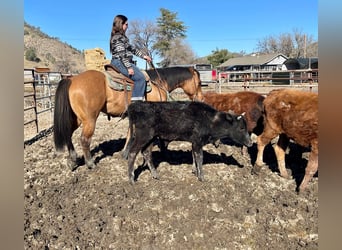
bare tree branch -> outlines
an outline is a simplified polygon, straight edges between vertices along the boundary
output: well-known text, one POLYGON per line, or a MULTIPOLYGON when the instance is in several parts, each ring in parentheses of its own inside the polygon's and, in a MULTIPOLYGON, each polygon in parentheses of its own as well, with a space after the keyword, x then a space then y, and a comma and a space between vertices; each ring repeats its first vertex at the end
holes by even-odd
POLYGON ((152 58, 155 54, 155 49, 154 51, 153 46, 156 42, 157 36, 157 27, 152 21, 144 20, 146 21, 138 20, 132 20, 134 21, 130 21, 130 25, 128 30, 127 33, 133 45, 142 50, 146 53, 150 55, 152 58))
POLYGON ((293 33, 283 33, 277 36, 269 36, 262 39, 258 41, 257 46, 258 52, 263 53, 282 53, 287 56, 296 58, 305 57, 318 57, 318 46, 315 46, 316 43, 312 37, 305 34, 301 31, 297 29, 293 29, 293 33))

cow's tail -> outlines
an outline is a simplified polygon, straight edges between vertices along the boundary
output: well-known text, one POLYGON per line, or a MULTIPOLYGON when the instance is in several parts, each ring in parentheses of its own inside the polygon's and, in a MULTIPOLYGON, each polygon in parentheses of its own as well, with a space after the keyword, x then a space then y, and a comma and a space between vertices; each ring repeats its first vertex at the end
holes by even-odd
POLYGON ((261 94, 257 100, 257 105, 259 116, 257 120, 257 124, 253 131, 256 135, 260 135, 263 131, 264 127, 264 121, 265 111, 263 101, 265 100, 265 96, 262 95, 261 94))
POLYGON ((122 118, 119 120, 125 119, 128 115, 128 109, 127 109, 121 114, 120 118, 122 118))
POLYGON ((71 139, 74 128, 74 125, 76 121, 76 116, 71 108, 68 91, 71 83, 71 79, 62 79, 59 83, 56 92, 55 96, 54 119, 54 141, 55 147, 57 151, 62 151, 65 145, 72 145, 71 139))
POLYGON ((263 113, 265 112, 264 107, 263 101, 265 100, 265 96, 261 95, 260 95, 257 101, 257 105, 260 111, 263 113))

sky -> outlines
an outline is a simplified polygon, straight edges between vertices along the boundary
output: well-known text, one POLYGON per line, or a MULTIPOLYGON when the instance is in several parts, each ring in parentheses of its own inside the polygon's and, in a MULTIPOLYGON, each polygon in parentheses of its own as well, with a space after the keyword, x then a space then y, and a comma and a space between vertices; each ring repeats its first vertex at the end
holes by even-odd
POLYGON ((224 0, 213 0, 209 1, 197 0, 142 0, 118 1, 102 0, 94 1, 86 0, 80 1, 62 0, 54 1, 24 0, 24 21, 30 25, 37 27, 43 32, 50 36, 55 37, 81 51, 94 48, 102 48, 105 52, 107 59, 111 59, 109 48, 109 40, 113 19, 118 14, 122 14, 128 17, 128 21, 137 20, 156 22, 157 18, 161 16, 160 8, 164 8, 177 14, 177 20, 182 21, 187 28, 186 37, 186 42, 190 45, 196 56, 201 57, 209 55, 216 49, 226 49, 231 52, 240 52, 251 53, 256 51, 258 41, 270 36, 275 36, 285 33, 292 33, 297 30, 310 36, 318 42, 318 0, 287 0, 283 1, 265 0, 238 1, 224 0))

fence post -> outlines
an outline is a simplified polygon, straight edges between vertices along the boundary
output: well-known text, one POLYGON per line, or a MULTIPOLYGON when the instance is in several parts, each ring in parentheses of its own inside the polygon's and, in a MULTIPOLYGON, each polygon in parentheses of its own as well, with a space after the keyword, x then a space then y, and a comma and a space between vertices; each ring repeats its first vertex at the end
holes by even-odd
POLYGON ((38 121, 37 108, 37 104, 36 87, 36 78, 33 70, 32 69, 33 85, 33 91, 34 107, 35 119, 36 130, 37 134, 39 132, 38 125, 38 121))
POLYGON ((249 88, 249 77, 247 73, 245 74, 243 74, 243 78, 244 80, 243 85, 244 91, 248 90, 249 88))

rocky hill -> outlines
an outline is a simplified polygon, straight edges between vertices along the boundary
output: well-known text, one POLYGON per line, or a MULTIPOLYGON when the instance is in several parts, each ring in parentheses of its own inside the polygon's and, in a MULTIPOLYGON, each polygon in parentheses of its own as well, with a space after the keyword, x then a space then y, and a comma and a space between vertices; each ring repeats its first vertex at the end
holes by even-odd
POLYGON ((43 32, 38 28, 30 25, 25 22, 24 27, 24 68, 46 67, 53 71, 64 73, 69 73, 76 74, 86 70, 85 56, 83 52, 62 41, 55 37, 51 37, 43 32))

